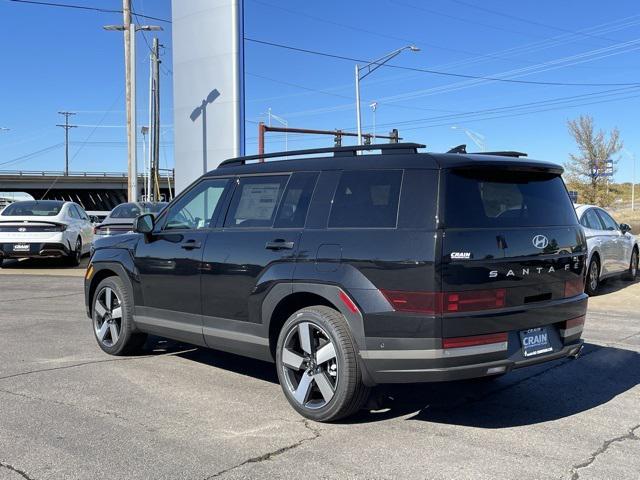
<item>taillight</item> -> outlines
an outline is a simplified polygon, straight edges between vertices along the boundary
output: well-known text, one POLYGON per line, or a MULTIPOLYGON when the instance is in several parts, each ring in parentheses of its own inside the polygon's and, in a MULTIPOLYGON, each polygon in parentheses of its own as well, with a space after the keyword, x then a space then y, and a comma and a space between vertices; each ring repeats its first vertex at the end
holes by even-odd
POLYGON ((467 312, 501 308, 506 306, 506 289, 498 289, 494 290, 478 290, 454 292, 417 292, 386 290, 381 291, 395 310, 414 313, 435 314, 446 313, 467 312))
POLYGON ((381 291, 395 310, 399 311, 417 313, 434 314, 441 313, 442 309, 441 299, 442 295, 437 292, 415 292, 388 290, 381 291))
POLYGON ((454 292, 449 292, 444 294, 443 309, 444 312, 465 312, 501 308, 505 306, 506 294, 506 289, 498 289, 494 290, 481 290, 454 292))
POLYGON ((565 282, 564 291, 564 297, 572 297, 580 294, 584 292, 584 281, 582 277, 578 277, 574 279, 565 282))
POLYGON ((65 225, 54 225, 56 226, 45 227, 44 226, 43 231, 48 232, 62 232, 66 230, 67 226, 65 225))
POLYGON ((499 333, 483 335, 479 335, 466 337, 456 337, 443 339, 443 348, 445 349, 466 347, 508 342, 508 334, 504 331, 503 333, 499 333))

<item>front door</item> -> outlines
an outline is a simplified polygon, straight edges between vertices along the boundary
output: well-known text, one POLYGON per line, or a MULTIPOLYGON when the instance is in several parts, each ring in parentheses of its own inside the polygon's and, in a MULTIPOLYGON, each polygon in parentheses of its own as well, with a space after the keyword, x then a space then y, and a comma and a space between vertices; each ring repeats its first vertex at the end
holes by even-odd
POLYGON ((605 228, 601 233, 604 239, 603 244, 606 258, 604 261, 607 273, 611 273, 623 271, 627 268, 624 251, 624 246, 623 242, 624 238, 615 220, 602 209, 595 209, 605 228))
POLYGON ((207 234, 216 219, 224 192, 229 183, 229 179, 204 179, 186 192, 171 205, 158 220, 154 233, 139 242, 135 254, 135 262, 139 273, 142 293, 142 303, 135 311, 137 323, 150 332, 196 344, 203 345, 200 283, 203 252, 206 244, 207 234))

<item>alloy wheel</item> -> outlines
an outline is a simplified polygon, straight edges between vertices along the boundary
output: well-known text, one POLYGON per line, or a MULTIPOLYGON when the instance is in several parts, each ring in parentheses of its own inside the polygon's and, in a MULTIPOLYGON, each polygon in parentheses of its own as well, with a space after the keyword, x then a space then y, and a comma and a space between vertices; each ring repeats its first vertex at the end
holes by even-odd
POLYGON ((120 336, 122 329, 122 306, 121 301, 114 290, 109 287, 105 287, 97 294, 94 306, 94 327, 97 339, 106 347, 111 347, 116 344, 120 336))
POLYGON ((288 332, 282 351, 282 368, 287 387, 298 404, 304 407, 312 409, 319 409, 328 404, 334 396, 337 386, 339 371, 335 346, 331 339, 323 329, 314 323, 310 322, 301 322, 288 332))
POLYGON ((80 262, 82 254, 82 243, 80 239, 78 238, 76 242, 75 252, 75 256, 78 263, 80 262))
POLYGON ((632 254, 631 263, 631 275, 632 279, 635 279, 637 275, 639 261, 638 252, 637 250, 634 250, 632 254))

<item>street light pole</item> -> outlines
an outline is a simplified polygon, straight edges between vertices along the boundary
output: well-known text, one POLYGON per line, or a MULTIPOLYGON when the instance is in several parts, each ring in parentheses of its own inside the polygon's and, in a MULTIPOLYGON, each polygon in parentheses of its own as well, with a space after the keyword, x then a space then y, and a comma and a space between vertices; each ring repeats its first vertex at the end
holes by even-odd
POLYGON ((409 50, 413 52, 417 52, 421 50, 412 44, 393 51, 363 66, 355 65, 355 79, 356 101, 356 112, 358 141, 358 145, 362 145, 361 109, 360 106, 360 81, 386 63, 404 51, 409 50), (366 72, 361 75, 364 70, 366 72))
POLYGON ((376 142, 376 114, 378 103, 375 101, 368 106, 372 109, 373 117, 373 138, 372 143, 375 144, 376 142))

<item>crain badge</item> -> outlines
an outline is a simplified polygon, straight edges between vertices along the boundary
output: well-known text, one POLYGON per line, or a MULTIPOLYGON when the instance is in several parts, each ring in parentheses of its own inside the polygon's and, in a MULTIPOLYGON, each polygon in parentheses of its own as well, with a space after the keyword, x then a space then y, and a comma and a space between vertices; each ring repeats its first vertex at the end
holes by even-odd
POLYGON ((453 260, 467 260, 471 258, 471 252, 451 252, 450 257, 453 260))

